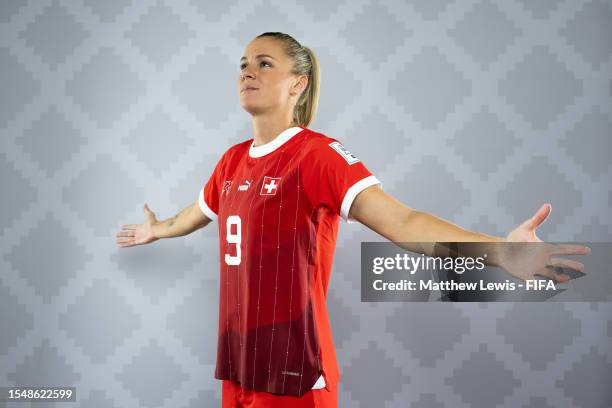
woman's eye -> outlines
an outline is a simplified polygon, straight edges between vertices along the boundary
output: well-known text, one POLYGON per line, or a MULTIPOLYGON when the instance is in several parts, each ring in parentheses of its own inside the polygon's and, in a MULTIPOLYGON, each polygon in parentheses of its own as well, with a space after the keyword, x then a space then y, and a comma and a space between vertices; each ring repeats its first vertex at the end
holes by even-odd
MULTIPOLYGON (((269 62, 263 61, 259 64, 263 66, 263 64, 264 64, 268 66, 272 66, 268 63, 269 62)), ((245 68, 246 66, 246 64, 241 64, 240 67, 241 70, 245 68)))

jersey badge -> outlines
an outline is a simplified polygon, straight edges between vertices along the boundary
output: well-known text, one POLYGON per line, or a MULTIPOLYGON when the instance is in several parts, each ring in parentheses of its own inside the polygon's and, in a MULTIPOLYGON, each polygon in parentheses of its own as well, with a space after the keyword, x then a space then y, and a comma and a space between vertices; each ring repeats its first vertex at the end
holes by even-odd
POLYGON ((360 161, 357 157, 348 151, 340 142, 336 141, 329 144, 329 146, 335 150, 342 157, 346 160, 349 165, 351 165, 360 161))
POLYGON ((229 193, 231 189, 232 181, 230 180, 225 180, 223 186, 222 190, 222 194, 225 193, 229 193))
POLYGON ((260 193, 260 195, 276 195, 281 178, 282 177, 273 177, 265 176, 264 179, 260 193))

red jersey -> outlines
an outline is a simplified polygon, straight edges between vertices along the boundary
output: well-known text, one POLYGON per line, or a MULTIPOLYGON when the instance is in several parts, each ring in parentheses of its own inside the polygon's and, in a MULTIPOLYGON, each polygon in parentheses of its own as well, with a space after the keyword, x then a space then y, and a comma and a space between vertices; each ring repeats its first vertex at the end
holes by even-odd
POLYGON ((200 191, 199 206, 205 215, 218 221, 220 244, 220 299, 217 355, 215 378, 233 381, 248 389, 288 395, 300 396, 311 389, 321 375, 328 389, 335 387, 340 378, 326 304, 326 296, 340 217, 351 223, 348 215, 351 204, 358 193, 369 186, 380 183, 362 163, 336 140, 300 126, 286 129, 272 141, 261 146, 253 146, 253 139, 234 145, 223 154, 210 178, 200 191))

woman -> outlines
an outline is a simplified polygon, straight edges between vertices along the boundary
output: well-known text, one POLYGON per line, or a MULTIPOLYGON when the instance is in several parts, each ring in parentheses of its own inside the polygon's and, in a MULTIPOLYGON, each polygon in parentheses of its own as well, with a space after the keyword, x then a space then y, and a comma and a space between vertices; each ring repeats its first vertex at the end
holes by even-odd
MULTIPOLYGON (((240 61, 240 74, 237 82, 241 105, 252 117, 253 139, 234 145, 224 153, 207 183, 203 186, 196 201, 172 218, 160 222, 145 203, 146 222, 124 225, 117 242, 121 248, 153 242, 158 239, 185 235, 205 226, 215 219, 219 222, 221 261, 219 332, 215 377, 222 380, 223 407, 337 407, 337 385, 340 379, 325 302, 340 216, 350 223, 355 219, 395 243, 420 242, 501 242, 506 241, 541 242, 534 232, 550 213, 550 205, 543 205, 534 216, 520 225, 504 239, 468 231, 427 213, 409 208, 383 191, 377 178, 337 140, 307 128, 316 113, 319 91, 319 65, 312 51, 285 33, 268 32, 260 35, 248 44, 240 61)), ((551 264, 579 270, 583 267, 576 261, 554 260, 551 264)), ((555 253, 584 253, 584 248, 558 246, 555 253)), ((553 279, 566 280, 567 276, 547 270, 544 274, 553 279)), ((524 271, 506 270, 524 279, 534 276, 524 271)), ((502 266, 503 257, 500 252, 490 263, 502 266)), ((435 255, 432 247, 423 247, 424 254, 435 255)))

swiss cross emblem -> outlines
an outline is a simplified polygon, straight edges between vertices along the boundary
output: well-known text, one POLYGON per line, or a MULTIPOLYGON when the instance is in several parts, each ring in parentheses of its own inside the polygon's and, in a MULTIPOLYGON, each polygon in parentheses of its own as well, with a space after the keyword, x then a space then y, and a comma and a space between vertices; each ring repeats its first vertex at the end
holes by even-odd
POLYGON ((260 193, 260 195, 275 195, 277 191, 278 187, 280 183, 281 177, 273 177, 265 176, 264 179, 260 193))

